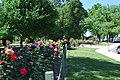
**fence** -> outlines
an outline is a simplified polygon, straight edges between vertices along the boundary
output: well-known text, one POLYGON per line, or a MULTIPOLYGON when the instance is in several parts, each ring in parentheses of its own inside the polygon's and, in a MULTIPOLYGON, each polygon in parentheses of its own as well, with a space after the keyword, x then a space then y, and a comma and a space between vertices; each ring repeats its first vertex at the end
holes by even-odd
POLYGON ((59 60, 56 61, 54 65, 54 71, 47 71, 45 74, 45 80, 64 80, 65 76, 65 72, 66 62, 66 56, 67 48, 67 44, 64 44, 63 47, 63 54, 61 54, 59 60), (54 77, 53 78, 53 76, 54 76, 54 77))

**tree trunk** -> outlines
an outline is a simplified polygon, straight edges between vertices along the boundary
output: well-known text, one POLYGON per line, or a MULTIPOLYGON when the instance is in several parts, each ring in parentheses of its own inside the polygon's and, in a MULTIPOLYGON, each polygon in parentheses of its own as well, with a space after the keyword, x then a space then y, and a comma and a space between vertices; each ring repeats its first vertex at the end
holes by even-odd
POLYGON ((13 43, 13 39, 9 39, 10 43, 12 44, 13 43))
POLYGON ((2 42, 3 46, 7 46, 6 39, 4 38, 3 37, 2 42))
POLYGON ((113 43, 113 40, 114 36, 112 35, 111 43, 112 41, 113 43))
POLYGON ((110 42, 110 37, 108 33, 107 37, 107 41, 110 42))
POLYGON ((98 39, 98 44, 99 44, 101 40, 100 35, 97 35, 98 39))
POLYGON ((23 38, 21 33, 20 35, 20 46, 22 49, 23 45, 23 38))
POLYGON ((20 46, 22 49, 23 45, 23 43, 22 45, 23 41, 21 36, 20 38, 20 46))

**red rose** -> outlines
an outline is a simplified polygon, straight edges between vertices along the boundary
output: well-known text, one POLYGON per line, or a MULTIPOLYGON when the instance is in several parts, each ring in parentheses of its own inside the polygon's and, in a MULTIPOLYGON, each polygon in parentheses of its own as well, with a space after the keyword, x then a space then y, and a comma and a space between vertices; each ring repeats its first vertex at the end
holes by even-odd
POLYGON ((43 48, 42 44, 41 46, 40 44, 40 48, 43 48))
POLYGON ((14 56, 11 56, 10 60, 16 61, 17 59, 18 61, 18 57, 16 55, 12 55, 14 56))
POLYGON ((55 51, 54 54, 54 56, 59 56, 59 52, 55 51))
POLYGON ((22 75, 27 75, 28 74, 28 70, 26 68, 22 68, 21 67, 20 72, 22 75))
POLYGON ((41 41, 38 43, 41 45, 43 45, 43 42, 41 41))

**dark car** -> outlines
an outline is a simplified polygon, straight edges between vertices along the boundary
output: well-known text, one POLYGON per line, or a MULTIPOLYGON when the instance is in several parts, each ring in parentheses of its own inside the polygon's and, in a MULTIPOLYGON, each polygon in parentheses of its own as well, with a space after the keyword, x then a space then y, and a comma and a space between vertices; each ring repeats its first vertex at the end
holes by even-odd
POLYGON ((113 40, 113 43, 120 43, 120 40, 113 40))
POLYGON ((118 46, 117 49, 117 53, 120 54, 120 46, 118 46))

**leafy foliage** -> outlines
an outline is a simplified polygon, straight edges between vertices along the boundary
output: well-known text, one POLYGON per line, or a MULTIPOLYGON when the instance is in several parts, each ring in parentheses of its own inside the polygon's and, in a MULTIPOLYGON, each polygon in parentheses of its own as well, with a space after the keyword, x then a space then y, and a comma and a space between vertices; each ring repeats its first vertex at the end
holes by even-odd
POLYGON ((85 12, 84 8, 82 7, 82 3, 78 0, 68 0, 64 6, 60 7, 58 10, 59 14, 59 18, 57 22, 58 27, 59 25, 58 31, 59 29, 60 33, 59 35, 63 37, 64 36, 67 38, 72 38, 70 37, 76 38, 80 38, 80 35, 82 30, 80 29, 82 29, 80 25, 79 25, 81 20, 84 18, 85 12))
POLYGON ((2 53, 0 54, 2 54, 2 58, 3 58, 1 63, 3 66, 3 71, 2 71, 3 73, 2 80, 7 80, 5 79, 12 80, 29 80, 27 79, 32 78, 32 80, 44 80, 45 76, 44 75, 46 71, 53 70, 54 61, 57 60, 58 56, 60 55, 59 53, 58 46, 52 43, 48 43, 48 42, 45 44, 42 43, 44 42, 35 42, 35 43, 27 45, 26 45, 22 48, 18 49, 20 48, 13 47, 12 49, 8 49, 2 53))
POLYGON ((16 34, 18 35, 22 34, 23 36, 27 36, 27 37, 31 36, 35 36, 39 34, 39 35, 43 36, 44 34, 45 36, 48 35, 48 34, 50 30, 51 31, 54 26, 54 24, 57 14, 57 12, 53 5, 52 5, 50 1, 46 0, 26 0, 28 1, 24 0, 3 0, 2 3, 3 4, 2 7, 2 13, 3 19, 0 19, 3 21, 8 23, 10 27, 9 29, 13 31, 15 36, 16 34), (49 28, 49 31, 47 31, 48 30, 49 28))
POLYGON ((120 7, 116 5, 117 6, 112 5, 114 6, 102 6, 102 5, 98 3, 96 4, 90 9, 89 8, 88 16, 84 21, 84 25, 90 29, 93 33, 94 35, 95 33, 95 37, 96 35, 98 39, 99 37, 99 41, 102 35, 106 36, 110 35, 108 36, 113 37, 113 35, 119 34, 120 28, 119 29, 120 23, 119 25, 120 17, 120 10, 119 12, 120 7))

